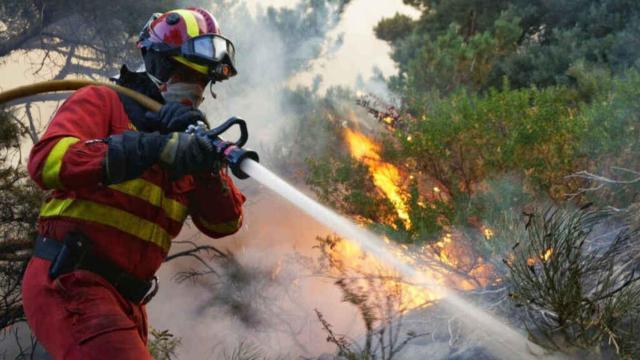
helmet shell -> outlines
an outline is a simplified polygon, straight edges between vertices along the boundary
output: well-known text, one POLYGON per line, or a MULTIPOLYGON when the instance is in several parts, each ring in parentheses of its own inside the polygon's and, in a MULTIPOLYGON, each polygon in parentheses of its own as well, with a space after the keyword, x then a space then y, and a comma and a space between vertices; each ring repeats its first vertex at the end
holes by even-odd
MULTIPOLYGON (((222 35, 218 23, 213 15, 207 10, 200 8, 191 7, 191 8, 171 10, 163 14, 156 14, 145 26, 137 43, 137 47, 141 49, 145 60, 145 64, 149 73, 162 81, 166 81, 167 77, 173 72, 172 64, 164 59, 159 58, 156 53, 148 48, 148 44, 162 43, 174 47, 180 46, 190 39, 201 35, 210 34, 222 35)), ((194 63, 181 56, 176 56, 172 59, 203 74, 207 74, 208 70, 206 66, 194 63)))
POLYGON ((214 16, 206 10, 199 8, 188 8, 186 9, 178 9, 167 12, 163 14, 149 24, 148 32, 149 40, 153 43, 164 43, 171 46, 180 46, 191 38, 206 34, 216 34, 221 35, 220 28, 214 16))

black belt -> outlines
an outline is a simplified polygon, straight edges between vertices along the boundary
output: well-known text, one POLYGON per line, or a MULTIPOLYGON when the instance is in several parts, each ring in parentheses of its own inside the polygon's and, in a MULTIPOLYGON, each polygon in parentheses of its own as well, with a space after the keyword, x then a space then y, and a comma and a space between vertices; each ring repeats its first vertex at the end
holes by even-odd
POLYGON ((158 291, 158 283, 156 277, 148 281, 139 279, 107 260, 95 256, 90 253, 90 242, 80 234, 72 234, 65 237, 64 242, 41 236, 37 237, 33 255, 43 259, 53 261, 49 273, 52 278, 79 269, 90 271, 101 276, 117 289, 121 295, 132 302, 145 304, 149 302, 158 291))

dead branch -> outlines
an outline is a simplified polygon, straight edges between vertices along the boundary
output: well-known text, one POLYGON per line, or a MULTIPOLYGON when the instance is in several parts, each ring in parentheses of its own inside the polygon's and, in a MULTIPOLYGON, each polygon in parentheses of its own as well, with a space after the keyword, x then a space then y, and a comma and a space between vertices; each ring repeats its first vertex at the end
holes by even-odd
POLYGON ((31 241, 22 239, 7 239, 0 242, 0 254, 11 253, 18 251, 30 250, 32 248, 33 244, 31 241))
POLYGON ((586 171, 582 171, 566 176, 565 179, 579 179, 596 184, 592 186, 579 188, 575 193, 567 194, 567 197, 571 199, 589 192, 595 192, 603 189, 607 185, 628 185, 640 183, 640 172, 625 168, 619 167, 612 167, 611 170, 617 171, 635 176, 633 179, 613 179, 605 176, 599 175, 586 171))
POLYGON ((226 258, 229 256, 220 250, 213 246, 207 245, 196 245, 195 243, 188 241, 176 241, 173 243, 180 244, 188 244, 192 246, 192 248, 187 250, 176 253, 166 257, 165 262, 168 262, 177 258, 182 257, 189 256, 193 256, 198 253, 203 252, 209 253, 210 252, 214 252, 217 257, 226 258))
POLYGON ((34 118, 33 117, 31 111, 31 105, 29 102, 26 106, 26 113, 29 123, 28 129, 27 132, 31 138, 33 144, 35 145, 39 140, 38 132, 37 132, 34 118))

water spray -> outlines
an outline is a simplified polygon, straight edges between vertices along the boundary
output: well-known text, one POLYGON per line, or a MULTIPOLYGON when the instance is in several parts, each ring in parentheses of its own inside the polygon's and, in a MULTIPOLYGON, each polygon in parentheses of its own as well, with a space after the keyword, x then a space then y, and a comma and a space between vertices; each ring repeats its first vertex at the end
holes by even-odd
MULTIPOLYGON (((249 138, 245 120, 232 117, 219 126, 210 130, 204 123, 191 127, 188 131, 205 136, 210 140, 212 145, 224 155, 233 174, 240 179, 251 177, 287 200, 312 217, 348 240, 353 242, 369 253, 393 268, 406 279, 410 279, 426 289, 435 290, 443 294, 442 303, 471 328, 484 330, 487 334, 484 338, 488 349, 497 357, 503 359, 521 359, 558 358, 557 354, 551 356, 540 347, 528 341, 525 336, 480 308, 465 300, 451 290, 422 274, 414 267, 404 262, 392 253, 379 236, 357 225, 346 218, 323 206, 298 190, 258 163, 259 158, 257 153, 243 148, 249 138), (234 142, 224 140, 219 136, 234 126, 238 126, 240 130, 240 138, 234 142)), ((0 105, 28 96, 32 96, 43 92, 76 90, 87 85, 107 86, 134 99, 151 111, 159 111, 161 104, 132 90, 112 84, 83 80, 60 80, 34 84, 0 93, 0 105)))
POLYGON ((529 359, 552 358, 541 347, 528 341, 525 336, 480 308, 463 299, 448 288, 425 276, 393 254, 379 236, 357 225, 348 219, 321 205, 292 186, 258 163, 253 161, 244 161, 240 166, 243 172, 281 196, 327 227, 333 229, 347 240, 355 243, 366 251, 393 268, 406 279, 410 279, 423 288, 437 291, 443 294, 442 302, 447 307, 471 328, 486 331, 485 341, 489 350, 497 357, 503 359, 529 359))

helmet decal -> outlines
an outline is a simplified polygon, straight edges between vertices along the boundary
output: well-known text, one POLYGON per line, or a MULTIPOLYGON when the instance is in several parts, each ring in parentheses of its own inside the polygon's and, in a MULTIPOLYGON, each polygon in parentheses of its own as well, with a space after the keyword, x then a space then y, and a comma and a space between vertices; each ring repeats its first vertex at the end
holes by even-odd
POLYGON ((186 31, 189 38, 195 37, 201 34, 201 29, 199 25, 198 20, 196 16, 193 11, 188 10, 184 10, 178 9, 180 10, 174 10, 170 12, 170 15, 175 14, 179 14, 186 27, 186 31))

